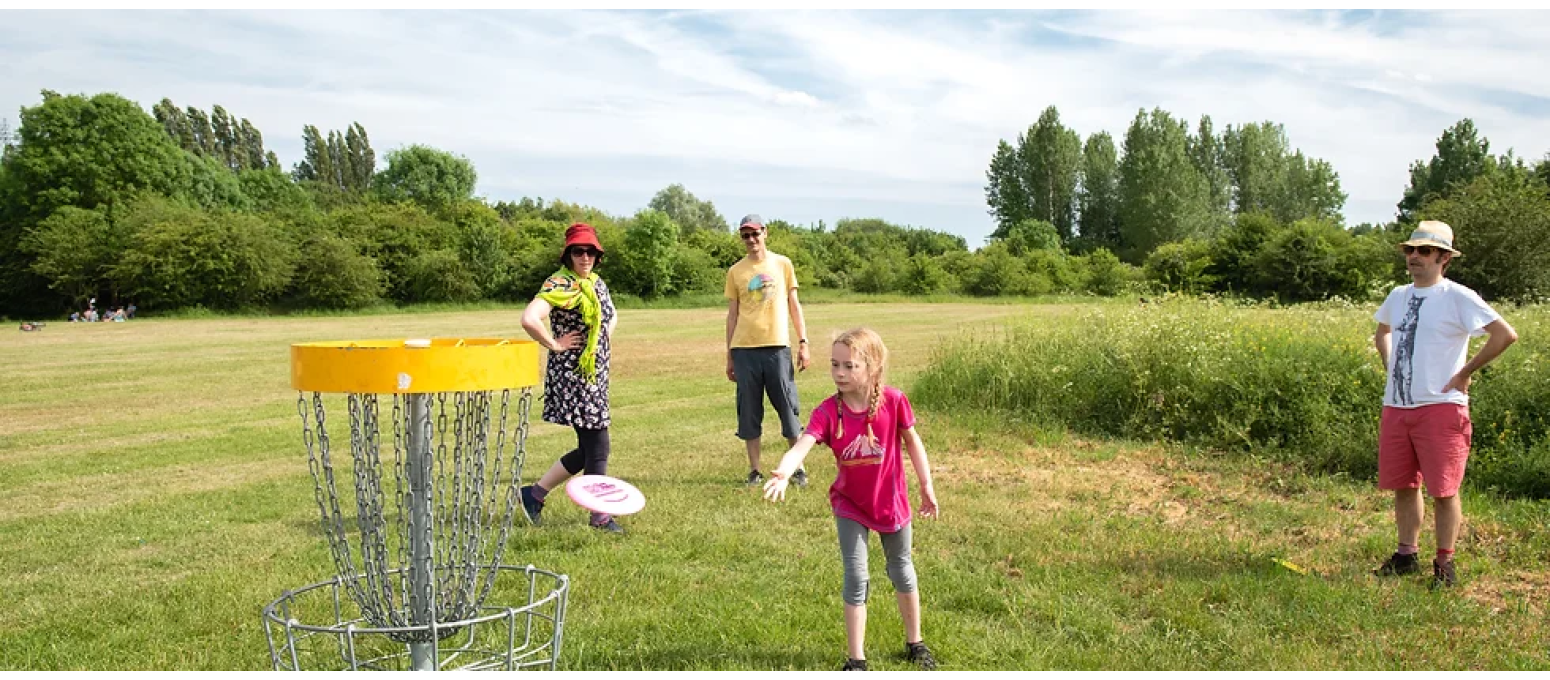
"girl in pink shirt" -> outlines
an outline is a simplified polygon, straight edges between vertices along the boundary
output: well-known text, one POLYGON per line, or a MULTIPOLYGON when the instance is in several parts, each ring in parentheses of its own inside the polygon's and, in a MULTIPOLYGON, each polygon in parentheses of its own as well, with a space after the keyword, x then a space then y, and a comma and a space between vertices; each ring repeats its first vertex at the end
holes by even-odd
POLYGON ((919 598, 911 555, 911 516, 902 451, 907 450, 921 489, 921 517, 936 517, 938 509, 925 448, 914 428, 915 418, 908 399, 899 389, 883 384, 888 352, 877 333, 862 327, 840 335, 831 346, 831 374, 838 391, 812 411, 808 425, 765 486, 765 498, 775 501, 783 499, 789 480, 815 444, 822 443, 835 452, 838 474, 829 491, 844 565, 844 616, 847 635, 848 659, 842 670, 866 670, 864 643, 868 587, 867 548, 869 530, 879 533, 905 631, 907 656, 924 669, 935 669, 935 662, 921 635, 919 598))

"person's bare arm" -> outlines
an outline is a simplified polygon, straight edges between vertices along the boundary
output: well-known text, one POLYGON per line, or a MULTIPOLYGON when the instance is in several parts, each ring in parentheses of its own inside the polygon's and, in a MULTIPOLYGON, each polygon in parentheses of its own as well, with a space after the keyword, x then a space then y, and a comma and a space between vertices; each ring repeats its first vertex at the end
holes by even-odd
POLYGON ((1499 319, 1484 327, 1490 338, 1477 354, 1444 386, 1443 391, 1455 390, 1467 394, 1474 373, 1488 364, 1519 339, 1517 333, 1505 320, 1499 319))
POLYGON ((736 380, 731 349, 731 343, 736 327, 739 305, 738 299, 732 298, 729 303, 725 326, 726 344, 726 375, 729 381, 735 382, 736 380))
POLYGON ((1388 357, 1390 352, 1392 328, 1388 324, 1378 323, 1374 338, 1374 343, 1378 353, 1386 371, 1388 366, 1388 357))
POLYGON ((797 361, 799 371, 805 371, 810 363, 810 353, 809 344, 801 341, 807 339, 807 331, 803 310, 798 297, 798 290, 793 288, 788 291, 788 303, 790 316, 794 323, 797 331, 799 340, 798 344, 797 361))

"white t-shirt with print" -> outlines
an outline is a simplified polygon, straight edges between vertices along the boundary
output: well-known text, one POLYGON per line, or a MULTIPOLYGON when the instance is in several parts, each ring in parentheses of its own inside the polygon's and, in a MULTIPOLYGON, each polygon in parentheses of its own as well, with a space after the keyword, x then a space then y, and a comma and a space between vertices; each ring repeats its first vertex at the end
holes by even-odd
POLYGON ((1470 337, 1485 334, 1484 328, 1502 317, 1474 291, 1453 281, 1444 279, 1431 287, 1418 288, 1411 284, 1394 288, 1375 314, 1375 320, 1392 328, 1384 405, 1402 408, 1413 408, 1446 402, 1468 406, 1468 395, 1455 390, 1442 392, 1444 385, 1466 365, 1470 337))

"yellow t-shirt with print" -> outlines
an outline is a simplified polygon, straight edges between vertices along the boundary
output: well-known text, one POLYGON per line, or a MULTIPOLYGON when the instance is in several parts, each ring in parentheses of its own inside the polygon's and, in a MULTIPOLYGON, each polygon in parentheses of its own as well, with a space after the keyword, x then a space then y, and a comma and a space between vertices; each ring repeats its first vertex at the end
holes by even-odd
POLYGON ((798 288, 793 266, 789 258, 768 252, 763 262, 755 263, 746 257, 730 267, 726 279, 725 298, 738 301, 738 314, 730 348, 790 346, 788 325, 789 321, 788 292, 798 288))

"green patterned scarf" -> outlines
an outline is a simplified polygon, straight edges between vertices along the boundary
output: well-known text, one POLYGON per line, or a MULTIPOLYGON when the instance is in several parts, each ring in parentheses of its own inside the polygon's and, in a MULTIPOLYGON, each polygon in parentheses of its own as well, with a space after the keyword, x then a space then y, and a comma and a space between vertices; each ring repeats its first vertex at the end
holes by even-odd
POLYGON ((562 267, 549 277, 538 297, 559 309, 578 309, 587 328, 586 344, 578 365, 578 371, 590 382, 596 378, 596 351, 601 333, 601 307, 595 287, 599 279, 594 272, 583 278, 567 267, 562 267))

